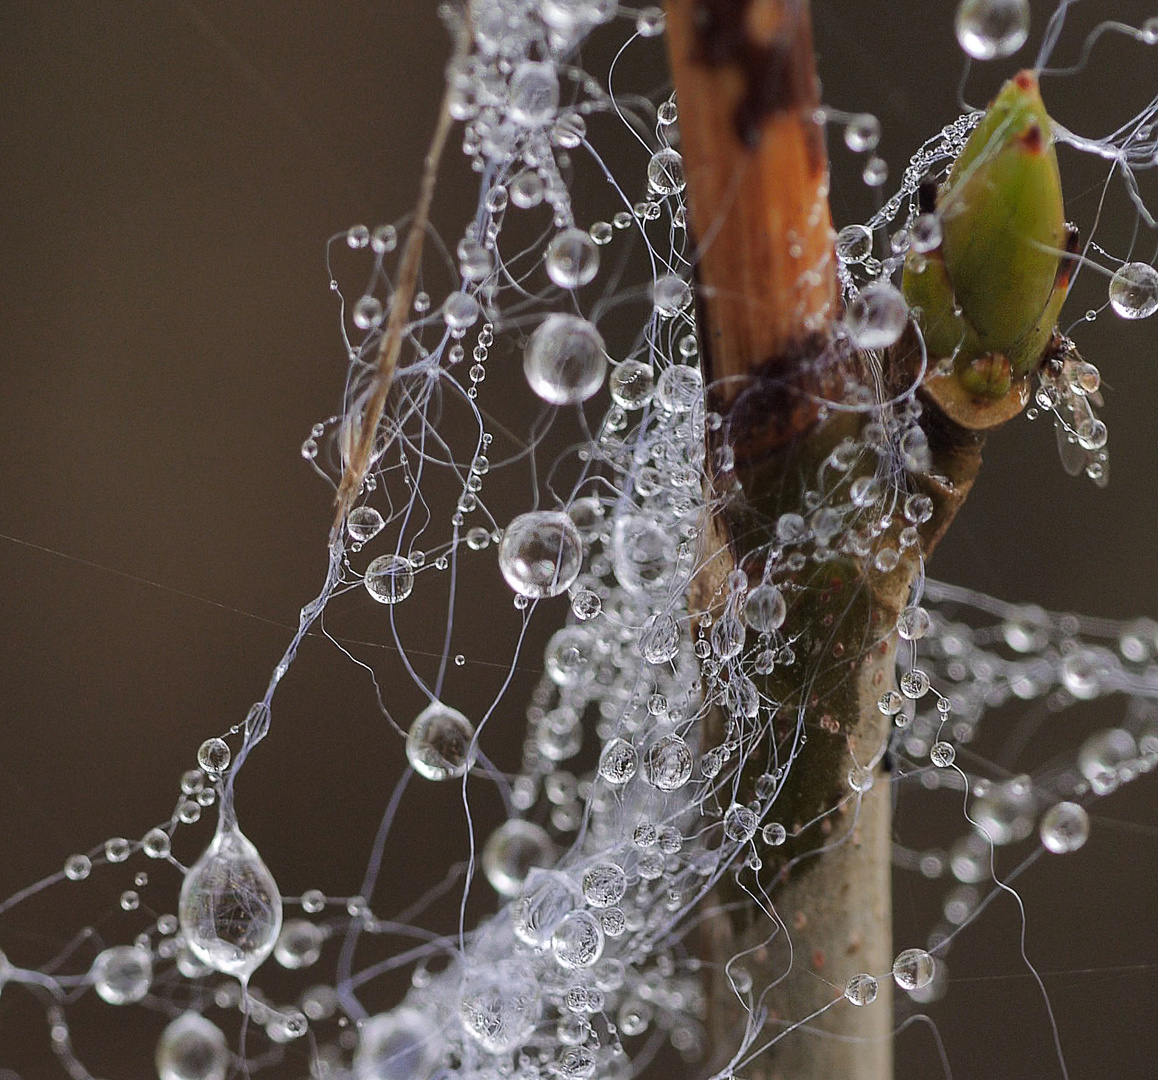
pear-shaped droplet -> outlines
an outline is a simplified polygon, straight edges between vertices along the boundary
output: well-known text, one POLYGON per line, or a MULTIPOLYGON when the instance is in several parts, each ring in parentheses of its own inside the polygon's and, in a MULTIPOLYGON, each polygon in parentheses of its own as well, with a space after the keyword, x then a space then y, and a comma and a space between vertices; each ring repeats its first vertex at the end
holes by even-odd
POLYGON ((185 941, 195 956, 212 969, 235 976, 244 982, 273 950, 282 926, 282 903, 275 880, 253 845, 235 824, 223 822, 209 847, 187 874, 180 893, 179 918, 185 941))

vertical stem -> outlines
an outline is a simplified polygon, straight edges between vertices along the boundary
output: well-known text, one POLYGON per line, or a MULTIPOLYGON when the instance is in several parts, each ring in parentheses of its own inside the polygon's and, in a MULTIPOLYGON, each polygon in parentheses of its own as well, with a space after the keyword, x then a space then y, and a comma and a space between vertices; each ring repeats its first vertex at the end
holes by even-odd
MULTIPOLYGON (((718 508, 705 532, 707 561, 692 589, 693 608, 718 609, 724 578, 737 565, 758 580, 764 551, 774 540, 766 525, 787 510, 798 511, 799 476, 860 422, 845 416, 824 422, 816 399, 835 395, 858 370, 856 357, 835 347, 827 330, 836 314, 837 291, 824 138, 807 0, 667 0, 670 60, 678 101, 691 227, 698 246, 700 331, 710 406, 725 416, 723 430, 734 451, 736 488, 711 502, 718 508)), ((879 999, 863 1009, 841 1001, 739 1070, 746 1077, 798 1080, 886 1080, 892 1074, 890 811, 887 783, 850 799, 849 769, 872 762, 888 733, 875 699, 892 684, 892 626, 915 569, 909 560, 873 587, 863 603, 850 603, 861 581, 861 568, 848 559, 801 583, 817 598, 792 613, 815 634, 821 671, 806 688, 790 670, 767 676, 760 690, 781 704, 779 716, 804 725, 809 737, 777 799, 792 839, 759 877, 782 923, 781 930, 753 902, 712 919, 706 931, 710 1036, 717 1058, 732 1051, 745 1020, 723 966, 738 955, 771 1013, 752 1046, 756 1047, 833 1001, 853 973, 868 972, 881 977, 879 999), (820 631, 838 608, 841 612, 834 632, 820 631)), ((740 797, 749 794, 769 747, 757 747, 741 767, 740 797)), ((719 899, 732 905, 745 894, 728 882, 719 899)), ((725 720, 717 714, 707 726, 721 736, 725 720)))

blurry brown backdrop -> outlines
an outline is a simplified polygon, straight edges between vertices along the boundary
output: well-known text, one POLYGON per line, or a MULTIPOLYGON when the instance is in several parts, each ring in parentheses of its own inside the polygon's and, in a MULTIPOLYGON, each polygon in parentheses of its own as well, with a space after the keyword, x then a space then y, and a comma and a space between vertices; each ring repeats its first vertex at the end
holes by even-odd
MULTIPOLYGON (((323 260, 324 239, 352 224, 395 220, 411 206, 439 92, 448 39, 431 5, 410 0, 303 5, 209 0, 15 2, 0 7, 0 365, 3 409, 0 427, 0 896, 59 869, 67 855, 166 819, 198 743, 243 718, 285 645, 299 608, 321 584, 330 495, 298 455, 310 426, 338 409, 346 364, 323 260)), ((1113 478, 1108 491, 1063 475, 1048 426, 1020 421, 992 441, 981 481, 931 571, 1004 597, 1107 616, 1158 613, 1158 441, 1158 326, 1122 324, 1108 313, 1078 334, 1081 347, 1104 372, 1113 478)), ((1029 916, 1028 951, 1046 975, 1073 1078, 1158 1076, 1158 1023, 1151 989, 1158 963, 1157 781, 1151 777, 1097 805, 1092 839, 1080 854, 1045 861, 1019 884, 1029 916)), ((274 732, 247 766, 238 794, 247 829, 289 895, 319 885, 335 895, 356 893, 379 816, 403 764, 399 740, 385 737, 368 679, 328 642, 309 640, 276 699, 274 732)), ((900 5, 817 0, 814 17, 826 102, 879 114, 894 177, 918 143, 953 117, 961 58, 951 34, 952 3, 900 5)), ((1046 1015, 1018 957, 1015 908, 999 901, 952 951, 950 994, 932 1008, 956 1079, 1057 1076, 1046 1015)), ((90 922, 109 943, 128 941, 153 911, 172 910, 173 874, 139 860, 63 884, 0 921, 0 947, 17 963, 39 963, 90 922), (140 913, 121 913, 116 898, 138 868, 153 872, 140 913)), ((1070 128, 1106 135, 1158 91, 1157 53, 1113 37, 1095 49, 1090 71, 1044 84, 1048 105, 1070 128)), ((465 842, 457 797, 409 793, 374 908, 388 915, 436 880, 465 842)), ((150 1076, 152 1028, 91 1000, 73 1014, 79 1057, 113 1078, 150 1076)), ((64 1075, 50 1055, 42 1008, 17 986, 0 993, 0 1065, 31 1079, 64 1075)), ((456 644, 472 661, 455 683, 462 708, 494 691, 488 661, 507 662, 513 617, 468 603, 459 610, 456 644)), ((833 136, 833 211, 842 226, 873 208, 854 159, 833 136)), ((920 942, 937 917, 932 892, 897 876, 897 948, 920 942)), ((1089 229, 1106 167, 1062 151, 1070 216, 1089 229)), ((450 153, 434 213, 452 243, 474 196, 474 176, 450 153)), ((1091 2, 1074 8, 1059 57, 1070 61, 1098 18, 1143 19, 1146 5, 1091 2)), ((1080 743, 1082 727, 1113 723, 1121 704, 1110 700, 1044 733, 1035 761, 1080 743)), ((926 1029, 901 1037, 898 1076, 942 1075, 926 1029)), ((363 651, 403 718, 416 698, 389 650, 363 651)), ((503 713, 508 756, 516 752, 521 709, 537 663, 532 648, 503 713)), ((1117 189, 1099 237, 1112 253, 1124 254, 1135 222, 1117 189)), ((379 609, 359 597, 334 630, 387 640, 379 609)), ((1105 279, 1085 274, 1071 317, 1104 299, 1105 279)), ((974 69, 966 95, 980 105, 997 86, 999 73, 974 69)), ((180 841, 183 859, 208 837, 208 823, 180 841)), ((1134 258, 1152 259, 1155 234, 1143 230, 1134 258)), ((303 1047, 277 1075, 305 1074, 303 1047)), ((527 495, 491 492, 513 512, 527 495)), ((1036 4, 1034 41, 1040 40, 1046 5, 1036 4)))

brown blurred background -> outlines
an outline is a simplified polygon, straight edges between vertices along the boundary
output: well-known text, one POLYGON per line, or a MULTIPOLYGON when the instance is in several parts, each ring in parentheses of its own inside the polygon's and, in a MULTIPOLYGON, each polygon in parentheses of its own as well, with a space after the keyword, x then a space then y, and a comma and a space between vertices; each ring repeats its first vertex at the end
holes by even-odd
MULTIPOLYGON (((243 718, 288 640, 298 610, 322 583, 330 494, 298 455, 311 425, 338 410, 346 363, 324 263, 324 240, 352 224, 395 220, 411 207, 439 93, 448 40, 431 3, 300 4, 167 0, 88 4, 65 0, 0 8, 1 382, 0 538, 0 897, 59 869, 68 854, 166 820, 199 742, 243 718)), ((1109 313, 1077 331, 1080 348, 1104 373, 1113 479, 1108 491, 1063 474, 1047 424, 1019 421, 992 440, 982 480, 931 569, 936 575, 1008 598, 1114 617, 1158 612, 1157 327, 1122 324, 1109 313)), ((1151 987, 1158 964, 1156 781, 1150 777, 1097 804, 1092 839, 1079 854, 1044 861, 1018 884, 1029 914, 1027 947, 1050 989, 1073 1078, 1158 1076, 1158 1025, 1151 987)), ((309 640, 276 698, 273 734, 250 761, 238 791, 245 826, 290 896, 310 887, 355 894, 379 817, 402 766, 401 742, 384 728, 368 677, 329 642, 309 640)), ((816 2, 813 12, 826 102, 879 114, 894 177, 918 143, 953 117, 961 57, 951 34, 952 5, 816 2)), ((951 953, 949 996, 931 1007, 956 1079, 1058 1076, 1041 1000, 1018 957, 1016 908, 999 900, 951 953)), ((17 964, 42 964, 88 923, 109 943, 124 943, 174 902, 176 875, 139 858, 78 884, 64 883, 0 920, 0 946, 17 964), (138 869, 152 873, 138 912, 122 913, 116 899, 138 869)), ((1110 133, 1158 91, 1156 51, 1112 36, 1095 48, 1089 71, 1045 82, 1046 103, 1065 125, 1090 136, 1110 133)), ((387 917, 422 893, 466 847, 458 794, 410 788, 395 829, 374 911, 387 917)), ((469 662, 449 679, 461 708, 488 702, 509 659, 516 620, 497 584, 492 551, 475 557, 452 648, 469 662)), ((113 1078, 148 1076, 158 1022, 88 1000, 70 1014, 80 1059, 113 1078)), ((29 1078, 58 1077, 40 1005, 11 985, 0 996, 0 1065, 29 1078)), ((492 732, 492 754, 513 765, 537 661, 533 642, 492 732)), ((896 947, 922 942, 936 920, 937 890, 898 875, 896 947)), ((444 168, 434 216, 452 245, 474 199, 475 179, 453 151, 444 168)), ((1062 150, 1069 216, 1089 231, 1107 166, 1062 150)), ((1023 760, 1026 767, 1079 744, 1083 731, 1115 722, 1122 703, 1112 700, 1063 718, 1023 760)), ((833 210, 839 227, 873 210, 855 159, 833 134, 833 210)), ((1068 62, 1099 18, 1138 22, 1151 13, 1142 2, 1076 5, 1058 56, 1068 62)), ((359 647, 404 723, 420 701, 391 650, 359 647)), ((333 633, 387 642, 383 612, 359 593, 334 610, 333 633)), ((926 1027, 900 1037, 898 1076, 938 1077, 942 1070, 926 1027)), ((1136 221, 1115 183, 1098 238, 1111 253, 1125 256, 1136 221)), ((398 615, 407 641, 437 647, 442 602, 398 615)), ((489 485, 487 499, 513 514, 530 492, 525 470, 489 485)), ((1012 66, 972 71, 966 96, 981 105, 1012 66)), ((1106 279, 1085 273, 1069 316, 1104 302, 1106 279)), ((177 856, 191 860, 211 831, 211 815, 178 837, 177 856)), ((947 795, 921 804, 943 813, 942 845, 965 830, 947 795)), ((275 1075, 304 1075, 307 1047, 299 1046, 275 1075)), ((633 88, 662 88, 660 68, 629 73, 633 88)), ((1153 259, 1154 233, 1143 228, 1133 258, 1153 259)), ((538 412, 520 388, 523 429, 538 412)), ((520 387, 515 362, 494 377, 520 387)), ((1158 186, 1143 177, 1151 208, 1158 208, 1158 186)), ((1035 4, 1034 43, 1048 11, 1035 4)))

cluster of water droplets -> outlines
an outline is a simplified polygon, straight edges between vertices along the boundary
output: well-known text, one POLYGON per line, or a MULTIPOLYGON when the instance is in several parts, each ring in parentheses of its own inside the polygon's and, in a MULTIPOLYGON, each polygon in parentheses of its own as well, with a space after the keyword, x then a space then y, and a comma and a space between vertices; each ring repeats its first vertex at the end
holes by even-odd
MULTIPOLYGON (((860 351, 870 376, 818 409, 859 419, 802 483, 799 503, 772 523, 773 539, 719 584, 707 614, 689 607, 689 586, 714 555, 703 534, 714 500, 727 497, 734 464, 725 419, 707 408, 699 357, 676 101, 631 102, 643 149, 635 170, 606 172, 619 204, 605 219, 584 220, 573 180, 580 159, 602 171, 586 126, 628 106, 575 62, 577 46, 623 14, 608 0, 475 0, 467 48, 450 66, 448 106, 481 189, 476 213, 450 245, 454 273, 440 297, 416 290, 392 395, 358 501, 331 542, 327 581, 246 722, 202 745, 171 819, 136 841, 118 838, 67 860, 59 877, 77 882, 139 854, 182 873, 177 913, 159 915, 133 943, 102 948, 82 975, 47 974, 0 960, 0 978, 46 991, 56 1051, 76 1069, 64 1004, 88 986, 109 1006, 135 1005, 160 992, 179 1002, 156 1047, 160 1080, 220 1080, 238 1063, 212 1010, 242 1011, 270 1045, 238 1050, 250 1070, 281 1061, 276 1048, 308 1044, 311 1076, 365 1080, 611 1078, 635 1075, 665 1042, 693 1061, 707 1052, 702 967, 684 940, 704 901, 725 878, 753 882, 764 860, 818 822, 782 821, 778 798, 811 730, 840 723, 773 700, 761 688, 770 674, 807 688, 822 666, 856 657, 820 654, 804 612, 822 590, 800 584, 805 570, 855 558, 871 577, 921 560, 920 532, 935 508, 924 487, 937 484, 915 386, 885 388, 880 359, 913 325, 895 278, 906 257, 938 246, 940 222, 916 206, 919 183, 958 155, 980 114, 950 123, 912 158, 898 190, 866 225, 847 225, 835 240, 846 311, 832 345, 833 365, 860 351), (238 825, 232 787, 246 756, 270 729, 272 695, 320 611, 345 592, 369 597, 388 621, 472 556, 497 568, 517 611, 556 618, 529 703, 518 771, 500 781, 511 815, 480 841, 477 865, 499 908, 474 928, 445 936, 404 928, 420 945, 358 972, 352 959, 359 937, 398 933, 367 896, 280 895, 274 876, 238 825), (497 517, 487 506, 502 435, 484 412, 485 381, 501 348, 521 359, 524 392, 547 413, 574 411, 583 435, 522 512, 497 517), (651 266, 629 335, 607 329, 612 257, 633 241, 651 266), (342 941, 336 971, 276 1003, 254 980, 263 963, 307 976, 335 939, 342 941), (191 867, 176 862, 170 839, 211 807, 220 812, 217 829, 191 867), (410 966, 410 988, 400 1002, 375 998, 376 977, 410 966), (436 483, 454 490, 437 537, 422 500, 436 483), (432 419, 447 402, 458 406, 456 432, 432 419), (754 790, 742 792, 739 776, 756 771, 754 790)), ((888 737, 848 777, 847 802, 856 804, 891 759, 897 784, 968 791, 965 834, 936 849, 897 848, 897 862, 947 884, 943 922, 885 971, 841 973, 836 995, 853 1008, 871 1007, 885 978, 922 1004, 945 992, 944 957, 955 933, 984 907, 993 848, 1040 836, 1040 853, 1076 851, 1090 831, 1086 804, 1158 765, 1158 625, 1105 623, 1007 605, 921 578, 923 590, 880 637, 901 640, 896 687, 882 691, 878 708, 893 721, 888 737), (1022 776, 965 774, 956 761, 990 709, 1039 700, 1050 715, 1115 693, 1128 700, 1123 718, 1084 739, 1075 761, 1022 776)), ((332 277, 350 364, 345 408, 312 430, 301 453, 331 480, 351 461, 390 308, 404 229, 355 226, 332 242, 331 259, 369 257, 354 292, 332 277)), ((442 673, 404 729, 406 759, 415 776, 458 797, 495 777, 480 744, 493 707, 471 718, 443 696, 442 673)), ((1074 354, 1041 375, 1034 408, 1055 414, 1066 465, 1105 482, 1105 426, 1094 414, 1100 375, 1074 354)), ((1025 41, 1023 3, 964 0, 956 18, 961 45, 977 60, 1008 55, 1025 41)), ((1148 263, 1128 262, 1113 273, 1109 301, 1120 316, 1139 319, 1158 309, 1158 277, 1148 263)), ((888 180, 875 117, 829 111, 874 189, 888 180)), ((629 51, 663 33, 663 12, 649 7, 631 15, 629 51)), ((732 981, 741 998, 752 988, 739 966, 732 981)), ((135 888, 120 897, 127 912, 141 902, 135 888)), ((1133 155, 1143 135, 1118 140, 1133 155)))

